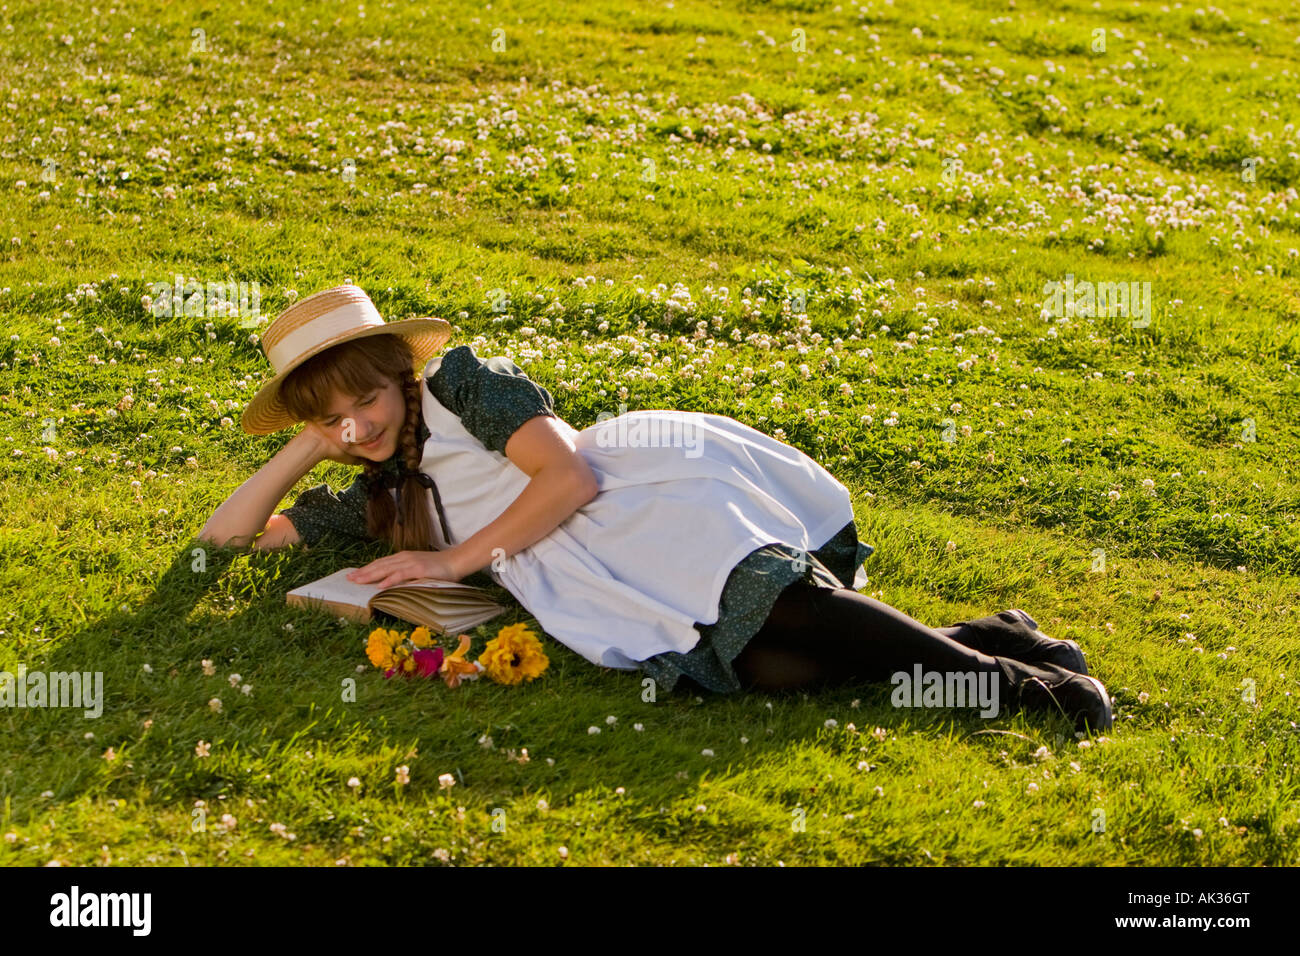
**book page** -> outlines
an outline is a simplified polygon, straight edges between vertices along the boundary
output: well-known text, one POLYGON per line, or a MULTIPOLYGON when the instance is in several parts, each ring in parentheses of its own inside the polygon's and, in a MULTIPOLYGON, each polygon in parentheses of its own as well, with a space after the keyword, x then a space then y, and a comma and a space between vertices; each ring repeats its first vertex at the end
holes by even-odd
POLYGON ((287 593, 307 598, 327 600, 368 608, 371 599, 381 591, 377 585, 356 583, 347 579, 347 575, 356 568, 344 568, 328 576, 294 589, 287 593))
POLYGON ((488 603, 470 607, 448 607, 432 601, 398 593, 387 593, 375 598, 374 608, 415 624, 421 624, 438 634, 457 634, 494 618, 506 609, 498 605, 488 603))
POLYGON ((388 590, 393 590, 399 588, 452 589, 463 590, 467 592, 477 592, 486 593, 480 588, 459 582, 428 578, 407 581, 391 586, 388 590))

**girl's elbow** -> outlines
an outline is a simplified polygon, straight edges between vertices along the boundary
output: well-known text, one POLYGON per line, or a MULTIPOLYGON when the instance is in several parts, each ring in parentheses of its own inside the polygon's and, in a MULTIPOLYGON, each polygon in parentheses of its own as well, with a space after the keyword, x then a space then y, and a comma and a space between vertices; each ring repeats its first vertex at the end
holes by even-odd
POLYGON ((200 543, 223 549, 244 549, 252 545, 256 535, 231 535, 223 533, 207 532, 201 531, 195 538, 200 543))
POLYGON ((195 536, 197 542, 213 546, 218 548, 227 546, 231 536, 210 523, 205 525, 195 536))

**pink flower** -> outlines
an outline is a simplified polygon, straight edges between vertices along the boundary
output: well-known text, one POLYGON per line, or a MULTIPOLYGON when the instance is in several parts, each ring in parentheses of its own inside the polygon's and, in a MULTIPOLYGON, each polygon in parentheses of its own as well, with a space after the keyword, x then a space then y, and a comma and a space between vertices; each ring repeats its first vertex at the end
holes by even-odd
MULTIPOLYGON (((410 656, 415 665, 414 671, 402 671, 402 676, 407 677, 416 676, 429 678, 438 676, 443 661, 444 653, 442 647, 435 647, 431 649, 425 648, 415 650, 410 656)), ((385 673, 385 678, 390 678, 397 672, 397 668, 390 668, 385 673)))
POLYGON ((422 677, 436 677, 443 662, 444 654, 442 647, 435 647, 431 649, 418 649, 413 652, 412 656, 417 665, 415 675, 422 677))

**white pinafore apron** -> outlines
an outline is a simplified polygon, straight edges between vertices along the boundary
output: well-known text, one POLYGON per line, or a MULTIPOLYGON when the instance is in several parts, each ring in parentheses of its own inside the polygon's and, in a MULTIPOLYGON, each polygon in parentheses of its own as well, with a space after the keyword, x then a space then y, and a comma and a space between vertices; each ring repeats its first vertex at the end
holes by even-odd
MULTIPOLYGON (((549 635, 596 665, 634 671, 637 662, 662 652, 688 652, 700 639, 694 623, 716 623, 720 596, 729 573, 747 553, 765 544, 780 542, 810 552, 820 547, 854 517, 848 489, 806 454, 727 416, 666 410, 640 410, 608 418, 580 431, 562 424, 598 479, 600 493, 538 542, 482 570, 513 594, 549 635)), ((430 433, 419 468, 436 481, 453 543, 462 543, 497 518, 520 494, 531 479, 503 454, 485 447, 423 386, 423 416, 430 433)), ((427 495, 437 544, 445 545, 431 495, 427 495)), ((424 367, 425 382, 432 377, 442 360, 438 355, 424 367)), ((857 590, 868 582, 860 566, 852 586, 857 590)))

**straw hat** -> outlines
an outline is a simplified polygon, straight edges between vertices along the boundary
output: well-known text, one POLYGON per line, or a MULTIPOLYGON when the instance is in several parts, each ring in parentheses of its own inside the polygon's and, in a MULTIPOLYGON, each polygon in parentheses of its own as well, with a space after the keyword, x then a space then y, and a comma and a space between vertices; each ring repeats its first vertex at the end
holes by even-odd
POLYGON ((260 338, 261 347, 275 371, 274 377, 264 383, 246 407, 240 424, 247 433, 258 435, 272 433, 296 424, 299 420, 289 413, 280 400, 280 384, 292 371, 315 355, 341 343, 375 334, 394 334, 405 338, 414 353, 415 367, 423 368, 452 335, 449 322, 439 318, 418 318, 386 323, 367 294, 356 285, 344 285, 315 293, 293 304, 270 324, 260 338))

